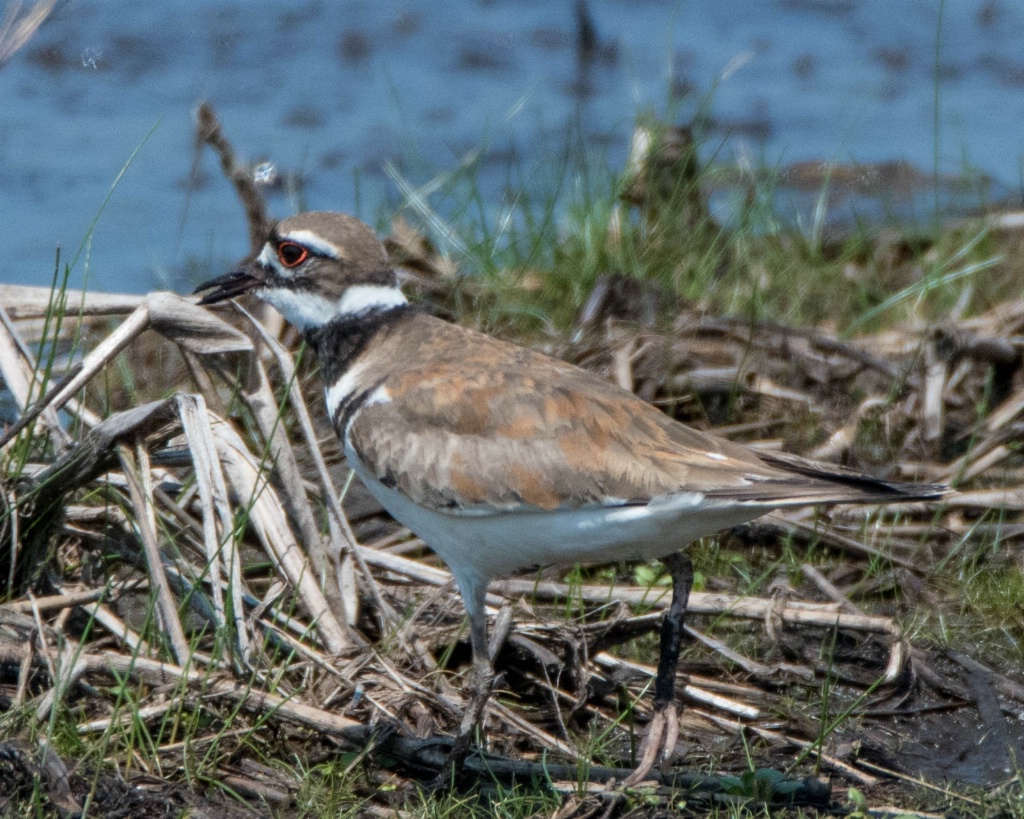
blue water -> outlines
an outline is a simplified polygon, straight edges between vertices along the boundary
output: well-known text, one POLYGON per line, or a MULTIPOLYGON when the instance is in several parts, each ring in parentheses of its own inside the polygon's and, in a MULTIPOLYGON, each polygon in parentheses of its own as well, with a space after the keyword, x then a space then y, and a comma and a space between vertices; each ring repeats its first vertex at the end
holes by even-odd
MULTIPOLYGON (((73 258, 123 164, 139 150, 99 219, 92 242, 75 268, 76 284, 87 267, 90 287, 141 292, 154 287, 185 288, 192 277, 221 269, 245 253, 247 239, 241 211, 209 152, 202 157, 198 186, 193 183, 193 109, 200 98, 212 101, 239 153, 303 175, 301 195, 273 199, 278 216, 300 207, 351 210, 372 221, 402 202, 395 183, 382 169, 389 161, 415 186, 483 148, 481 183, 485 197, 499 201, 510 151, 523 175, 551 168, 573 122, 602 161, 621 168, 636 113, 646 107, 663 111, 671 92, 694 91, 686 110, 714 87, 710 113, 716 126, 705 148, 720 162, 752 162, 778 168, 803 160, 875 162, 902 159, 931 174, 938 135, 940 169, 955 174, 970 166, 996 179, 1002 192, 1020 189, 1024 133, 1024 5, 1008 2, 947 1, 942 25, 938 132, 935 128, 936 41, 939 3, 920 0, 693 0, 591 0, 591 13, 603 42, 614 46, 615 59, 598 60, 583 77, 576 55, 572 1, 450 0, 440 3, 211 1, 171 3, 73 0, 61 4, 31 43, 0 70, 0 220, 8 247, 1 277, 7 282, 49 283, 56 246, 73 258)), ((428 201, 443 214, 449 204, 436 193, 428 201)))

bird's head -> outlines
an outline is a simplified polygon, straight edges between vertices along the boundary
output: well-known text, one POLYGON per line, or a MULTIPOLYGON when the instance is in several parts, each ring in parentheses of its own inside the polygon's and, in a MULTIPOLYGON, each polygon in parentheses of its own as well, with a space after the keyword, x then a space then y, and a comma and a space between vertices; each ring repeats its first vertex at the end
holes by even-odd
POLYGON ((285 219, 274 226, 259 253, 244 260, 236 270, 202 284, 195 293, 206 291, 199 304, 213 304, 250 292, 277 308, 289 322, 304 332, 317 329, 336 319, 403 305, 407 303, 397 284, 397 279, 383 246, 371 228, 354 217, 332 212, 309 212, 285 219))

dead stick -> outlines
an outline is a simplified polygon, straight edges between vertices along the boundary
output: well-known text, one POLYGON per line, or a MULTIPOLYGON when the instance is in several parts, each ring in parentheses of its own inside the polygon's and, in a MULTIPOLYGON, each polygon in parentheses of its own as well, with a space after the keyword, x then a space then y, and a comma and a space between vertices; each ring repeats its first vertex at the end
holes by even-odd
POLYGON ((249 232, 251 250, 255 253, 259 250, 268 235, 271 223, 266 213, 266 207, 251 175, 246 169, 237 164, 232 146, 223 133, 222 127, 210 104, 204 101, 197 108, 197 143, 207 144, 218 154, 223 172, 233 184, 245 211, 249 232))
POLYGON ((150 579, 157 591, 157 597, 164 628, 170 641, 172 650, 179 664, 186 664, 190 654, 188 646, 160 554, 156 530, 155 508, 153 502, 148 454, 143 445, 137 444, 134 459, 130 449, 124 444, 119 446, 119 455, 136 516, 136 523, 148 566, 150 579))

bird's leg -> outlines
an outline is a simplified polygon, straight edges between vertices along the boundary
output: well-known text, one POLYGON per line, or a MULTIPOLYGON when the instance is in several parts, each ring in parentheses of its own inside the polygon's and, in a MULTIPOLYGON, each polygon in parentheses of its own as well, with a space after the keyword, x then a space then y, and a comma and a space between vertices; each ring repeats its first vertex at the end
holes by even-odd
POLYGON ((470 621, 472 657, 473 665, 466 685, 468 702, 446 766, 441 775, 457 776, 467 755, 476 729, 481 724, 486 704, 490 696, 495 674, 489 654, 485 608, 486 582, 469 584, 463 588, 463 595, 470 621))
POLYGON ((478 622, 471 622, 472 667, 467 683, 468 701, 452 752, 452 761, 459 767, 467 754, 474 732, 481 723, 485 706, 489 698, 495 674, 487 649, 486 621, 481 617, 478 622))
POLYGON ((649 774, 659 756, 663 765, 670 761, 677 741, 679 724, 675 693, 675 685, 681 641, 684 631, 684 618, 693 581, 693 568, 688 554, 679 552, 662 559, 673 580, 673 588, 671 604, 662 621, 660 636, 659 660, 655 681, 654 713, 640 748, 640 758, 637 768, 624 782, 627 787, 638 784, 649 774))

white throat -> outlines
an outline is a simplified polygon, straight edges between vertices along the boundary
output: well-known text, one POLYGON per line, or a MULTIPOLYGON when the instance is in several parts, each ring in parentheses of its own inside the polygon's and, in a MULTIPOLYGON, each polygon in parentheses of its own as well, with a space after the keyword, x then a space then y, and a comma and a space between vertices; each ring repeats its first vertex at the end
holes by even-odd
POLYGON ((286 288, 264 288, 256 292, 258 296, 276 308, 288 322, 303 332, 323 326, 336 319, 353 317, 371 310, 388 310, 409 304, 407 299, 398 287, 386 285, 353 285, 346 289, 338 300, 330 300, 317 293, 286 288))

